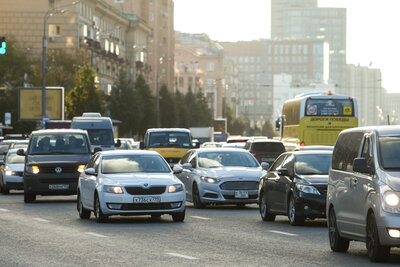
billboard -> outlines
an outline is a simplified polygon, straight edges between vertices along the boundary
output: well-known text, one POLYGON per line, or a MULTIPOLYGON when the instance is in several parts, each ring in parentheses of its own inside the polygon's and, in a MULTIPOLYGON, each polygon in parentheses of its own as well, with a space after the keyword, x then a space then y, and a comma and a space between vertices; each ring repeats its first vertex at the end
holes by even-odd
MULTIPOLYGON (((42 88, 19 88, 18 97, 18 104, 19 120, 42 120, 42 88)), ((46 87, 46 116, 53 120, 64 120, 64 87, 46 87)))

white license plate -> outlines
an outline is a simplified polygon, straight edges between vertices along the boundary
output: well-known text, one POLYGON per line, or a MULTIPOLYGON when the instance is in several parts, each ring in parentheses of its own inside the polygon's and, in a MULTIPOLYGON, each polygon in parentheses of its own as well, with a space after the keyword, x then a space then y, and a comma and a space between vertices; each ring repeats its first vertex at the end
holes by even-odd
POLYGON ((240 190, 239 191, 235 191, 235 198, 248 198, 248 191, 240 190))
POLYGON ((159 196, 154 196, 150 197, 134 197, 133 200, 134 203, 159 203, 161 201, 161 197, 159 196))
POLYGON ((69 189, 69 184, 50 184, 49 187, 49 189, 54 190, 64 190, 69 189))

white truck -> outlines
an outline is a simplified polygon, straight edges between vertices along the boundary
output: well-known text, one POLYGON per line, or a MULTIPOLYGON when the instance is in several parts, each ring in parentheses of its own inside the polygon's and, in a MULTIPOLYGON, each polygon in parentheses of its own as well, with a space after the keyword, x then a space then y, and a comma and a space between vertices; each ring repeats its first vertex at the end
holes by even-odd
POLYGON ((197 139, 200 143, 201 144, 205 142, 211 142, 215 141, 213 139, 214 131, 213 127, 192 127, 188 129, 190 129, 193 139, 197 139))

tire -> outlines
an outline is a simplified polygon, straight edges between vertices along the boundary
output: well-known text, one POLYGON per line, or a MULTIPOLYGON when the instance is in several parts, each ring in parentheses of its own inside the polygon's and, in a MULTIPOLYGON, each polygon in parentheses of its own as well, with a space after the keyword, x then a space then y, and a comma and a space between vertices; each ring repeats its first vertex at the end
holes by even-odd
POLYGON ((77 208, 79 215, 80 218, 83 219, 89 219, 91 215, 91 211, 84 208, 83 205, 81 198, 80 192, 78 190, 77 201, 77 208))
POLYGON ((288 216, 290 224, 296 226, 303 225, 305 220, 305 218, 304 216, 300 216, 297 214, 296 207, 293 195, 290 196, 288 211, 288 216))
POLYGON ((9 189, 5 187, 7 186, 4 185, 3 175, 1 178, 2 179, 0 185, 0 191, 1 193, 6 195, 9 194, 9 189))
POLYGON ((103 223, 107 221, 108 220, 108 216, 104 215, 101 209, 101 208, 98 195, 96 195, 95 199, 94 210, 94 214, 97 222, 99 223, 103 223))
POLYGON ((178 213, 176 213, 172 214, 172 218, 174 222, 183 222, 185 218, 185 211, 178 213))
POLYGON ((36 199, 36 195, 31 193, 24 192, 24 203, 31 203, 35 201, 36 199))
POLYGON ((347 252, 349 245, 350 241, 347 239, 340 236, 337 226, 336 221, 336 215, 334 209, 335 208, 331 208, 329 212, 328 219, 329 239, 330 246, 332 251, 337 252, 347 252))
POLYGON ((193 183, 193 188, 192 195, 194 208, 201 209, 205 208, 205 204, 201 202, 201 201, 198 188, 196 182, 194 185, 193 183))
POLYGON ((259 208, 260 214, 263 221, 274 221, 275 219, 275 215, 269 213, 268 210, 266 195, 264 192, 262 192, 260 198, 261 202, 260 200, 259 208))
POLYGON ((366 246, 368 250, 368 255, 369 259, 373 262, 382 262, 387 260, 390 255, 390 249, 392 249, 388 246, 382 246, 380 243, 377 225, 376 226, 376 222, 373 212, 368 215, 367 227, 367 231, 366 246))

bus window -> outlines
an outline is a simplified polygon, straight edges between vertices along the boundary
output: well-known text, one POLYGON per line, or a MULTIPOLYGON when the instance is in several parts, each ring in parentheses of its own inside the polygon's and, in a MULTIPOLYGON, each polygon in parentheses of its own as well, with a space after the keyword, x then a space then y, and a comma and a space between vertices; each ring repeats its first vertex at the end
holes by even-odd
POLYGON ((353 105, 353 101, 350 99, 308 99, 306 103, 306 110, 305 115, 308 116, 354 116, 353 105))

